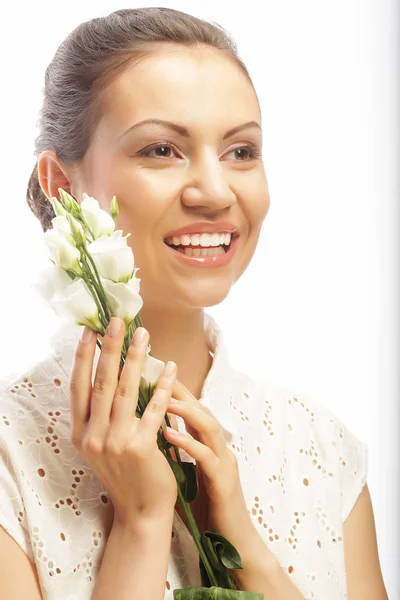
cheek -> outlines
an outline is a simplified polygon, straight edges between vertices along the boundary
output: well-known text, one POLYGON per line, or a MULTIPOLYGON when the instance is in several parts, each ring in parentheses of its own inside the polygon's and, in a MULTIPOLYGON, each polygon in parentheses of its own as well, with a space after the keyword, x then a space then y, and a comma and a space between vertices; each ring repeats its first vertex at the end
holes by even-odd
POLYGON ((253 198, 253 199, 246 203, 246 205, 243 209, 246 217, 249 224, 249 236, 253 233, 257 234, 259 233, 264 220, 268 213, 270 206, 270 199, 269 194, 264 194, 253 198))

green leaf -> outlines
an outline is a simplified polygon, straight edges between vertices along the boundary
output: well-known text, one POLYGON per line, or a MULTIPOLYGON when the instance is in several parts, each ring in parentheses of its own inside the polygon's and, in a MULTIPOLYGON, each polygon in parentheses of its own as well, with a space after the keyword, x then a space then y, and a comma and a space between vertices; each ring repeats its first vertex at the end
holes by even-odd
POLYGON ((235 590, 226 589, 220 587, 213 586, 209 587, 192 587, 173 590, 173 596, 174 600, 264 600, 264 594, 255 592, 235 590))
POLYGON ((209 538, 212 542, 219 559, 226 568, 231 569, 243 569, 243 567, 240 556, 236 549, 227 539, 215 532, 209 531, 205 531, 202 536, 209 538))
MULTIPOLYGON (((187 462, 178 463, 170 457, 167 459, 173 471, 185 502, 190 504, 196 497, 198 493, 197 465, 187 462)), ((176 503, 181 504, 179 497, 176 503)))
MULTIPOLYGON (((201 535, 201 542, 204 549, 210 562, 219 585, 228 589, 233 589, 234 581, 227 569, 243 569, 243 567, 240 556, 234 546, 225 538, 215 532, 207 531, 201 535)), ((206 569, 199 555, 199 563, 202 585, 207 586, 211 585, 206 569)))
POLYGON ((185 474, 186 478, 186 484, 185 489, 182 490, 184 500, 190 504, 197 496, 199 488, 198 484, 197 471, 197 465, 189 462, 182 462, 181 465, 185 474))

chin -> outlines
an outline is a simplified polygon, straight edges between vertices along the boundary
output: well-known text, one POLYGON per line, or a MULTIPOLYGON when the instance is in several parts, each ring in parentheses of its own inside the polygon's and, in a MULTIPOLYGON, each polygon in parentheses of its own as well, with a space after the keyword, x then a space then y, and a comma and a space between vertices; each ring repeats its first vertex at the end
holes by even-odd
POLYGON ((193 307, 200 308, 204 308, 220 304, 228 295, 232 285, 219 285, 217 284, 212 287, 208 285, 202 289, 202 286, 198 286, 197 291, 193 288, 184 290, 186 292, 178 292, 182 302, 193 307))

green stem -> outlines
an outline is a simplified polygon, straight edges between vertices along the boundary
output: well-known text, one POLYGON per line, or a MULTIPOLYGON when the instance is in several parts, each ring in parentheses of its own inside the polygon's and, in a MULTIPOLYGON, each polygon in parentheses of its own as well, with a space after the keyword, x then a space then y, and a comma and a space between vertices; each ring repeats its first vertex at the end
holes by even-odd
POLYGON ((210 582, 212 586, 218 586, 218 582, 214 574, 213 570, 206 553, 202 545, 201 540, 201 535, 194 517, 190 507, 190 504, 185 501, 182 493, 178 484, 178 495, 187 520, 191 532, 197 547, 204 566, 207 572, 210 582))
MULTIPOLYGON (((104 310, 102 304, 95 293, 91 293, 93 292, 92 287, 92 283, 94 286, 94 283, 89 279, 85 273, 83 273, 82 278, 86 284, 94 300, 98 309, 99 314, 99 318, 104 328, 108 327, 107 326, 107 318, 104 312, 104 310)), ((97 290, 95 287, 95 292, 97 292, 97 290)))
MULTIPOLYGON (((186 502, 178 483, 177 484, 177 491, 179 499, 184 512, 191 532, 200 556, 210 581, 213 586, 218 586, 218 582, 215 576, 210 562, 201 542, 201 535, 191 509, 190 504, 186 502)), ((150 399, 148 396, 148 391, 139 386, 138 406, 140 410, 136 409, 141 419, 141 417, 150 399)), ((158 432, 159 447, 166 456, 168 453, 172 461, 171 448, 166 447, 166 440, 162 432, 162 427, 158 432)), ((181 466, 182 462, 179 451, 179 448, 173 445, 178 464, 181 466)), ((122 367, 124 367, 126 355, 122 350, 121 359, 122 367)), ((171 425, 167 412, 164 416, 166 423, 170 428, 171 425)), ((135 318, 138 322, 138 326, 143 326, 139 314, 135 318)), ((99 340, 96 341, 101 349, 99 340)))
POLYGON ((97 279, 97 285, 99 289, 99 296, 104 304, 104 309, 106 313, 108 321, 110 320, 113 315, 112 309, 108 300, 107 295, 102 285, 99 273, 95 263, 91 255, 87 250, 85 246, 81 246, 83 250, 90 262, 92 266, 95 276, 97 279))
POLYGON ((90 234, 92 238, 92 240, 88 240, 89 242, 90 243, 95 240, 95 237, 87 222, 82 213, 79 215, 79 219, 90 234))

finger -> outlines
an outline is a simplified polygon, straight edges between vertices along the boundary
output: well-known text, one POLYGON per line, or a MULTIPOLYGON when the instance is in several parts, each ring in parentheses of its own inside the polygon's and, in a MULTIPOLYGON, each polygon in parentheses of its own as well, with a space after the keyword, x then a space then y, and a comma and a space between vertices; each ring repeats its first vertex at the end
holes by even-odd
POLYGON ((202 411, 206 414, 208 414, 206 409, 202 406, 198 399, 189 391, 183 383, 176 379, 173 391, 173 397, 178 400, 186 403, 192 406, 197 408, 202 411))
POLYGON ((178 432, 171 428, 166 427, 163 432, 164 437, 172 444, 186 451, 200 466, 204 474, 212 481, 217 472, 217 468, 220 462, 218 458, 211 448, 196 440, 188 434, 178 432))
POLYGON ((145 328, 139 327, 136 331, 128 350, 117 388, 114 397, 111 414, 111 428, 118 428, 127 422, 132 422, 136 412, 139 387, 147 353, 147 346, 149 338, 149 333, 145 328))
POLYGON ((194 395, 189 391, 179 379, 176 379, 174 386, 173 393, 174 398, 193 404, 198 402, 194 395))
MULTIPOLYGON (((202 405, 192 393, 186 387, 182 382, 177 379, 176 380, 173 391, 173 397, 176 399, 199 409, 208 415, 210 413, 202 405)), ((197 433, 188 425, 187 429, 192 436, 198 439, 197 433)))
POLYGON ((121 353, 124 337, 125 325, 123 321, 116 317, 112 317, 108 326, 105 334, 102 339, 102 346, 92 390, 89 425, 91 432, 95 429, 98 436, 103 440, 109 426, 111 410, 116 387, 118 382, 118 377, 121 353))
POLYGON ((169 403, 176 376, 177 367, 173 361, 169 361, 165 366, 159 378, 154 392, 140 420, 140 434, 144 436, 144 439, 151 439, 152 436, 156 435, 163 422, 169 403))
POLYGON ((171 412, 180 416, 185 420, 185 424, 190 426, 198 434, 194 437, 207 446, 218 456, 222 456, 226 449, 226 443, 224 438, 218 421, 198 408, 189 405, 181 401, 170 402, 167 409, 169 413, 171 412))
POLYGON ((88 420, 90 412, 90 401, 92 385, 92 375, 93 363, 95 352, 97 336, 96 332, 85 326, 82 331, 82 334, 75 351, 69 382, 70 407, 71 419, 71 437, 74 444, 82 439, 84 429, 88 420))

